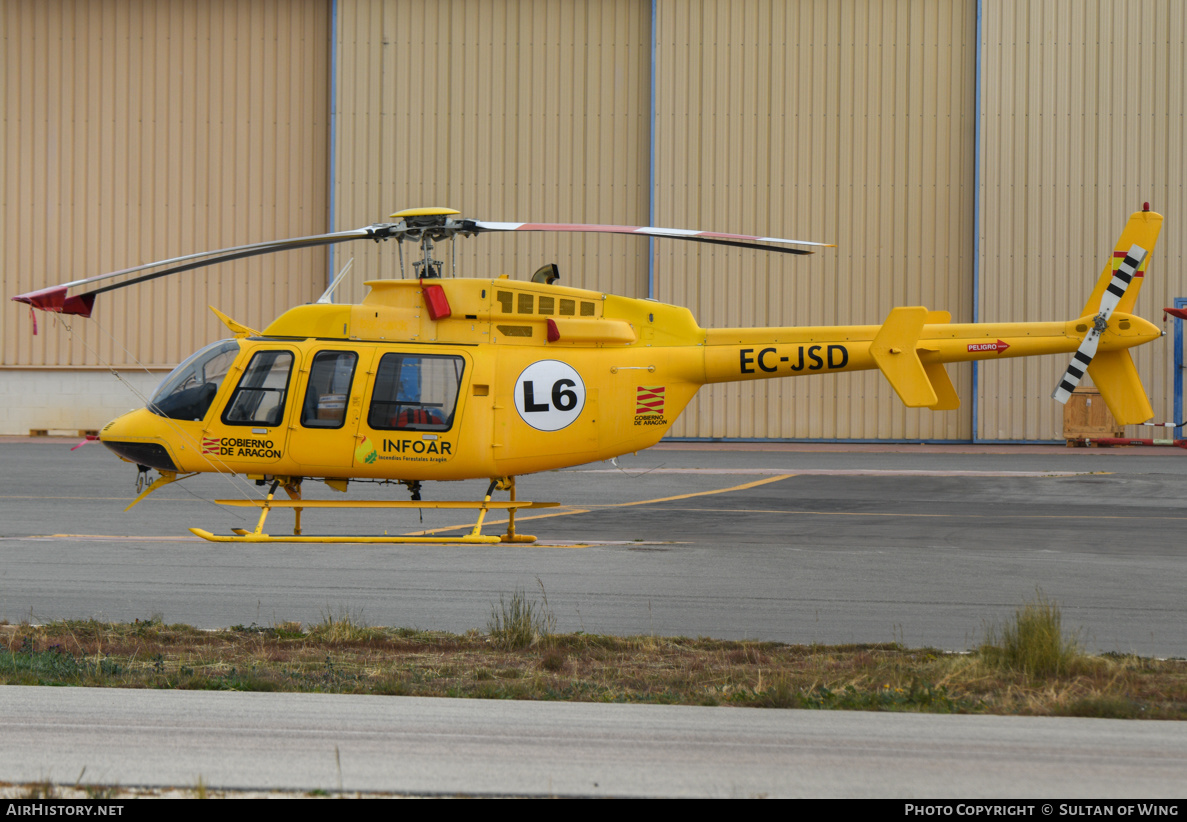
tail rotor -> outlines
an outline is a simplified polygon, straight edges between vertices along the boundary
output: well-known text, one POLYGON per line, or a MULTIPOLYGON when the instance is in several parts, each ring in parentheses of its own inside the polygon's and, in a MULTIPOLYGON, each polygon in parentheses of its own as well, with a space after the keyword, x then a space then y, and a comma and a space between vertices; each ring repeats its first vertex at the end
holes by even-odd
POLYGON ((1134 243, 1126 254, 1101 297, 1100 309, 1093 319, 1093 325, 1088 331, 1058 385, 1051 395, 1053 399, 1062 404, 1067 402, 1083 377, 1096 354, 1101 336, 1107 328, 1109 318, 1125 294, 1147 253, 1144 249, 1134 243))

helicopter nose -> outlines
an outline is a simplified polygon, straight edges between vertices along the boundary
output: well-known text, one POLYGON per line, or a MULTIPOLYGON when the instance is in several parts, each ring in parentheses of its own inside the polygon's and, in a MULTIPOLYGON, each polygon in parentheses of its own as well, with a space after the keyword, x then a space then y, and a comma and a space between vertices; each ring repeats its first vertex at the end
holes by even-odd
POLYGON ((166 440, 159 435, 161 419, 146 409, 140 409, 123 415, 108 423, 100 432, 99 439, 107 448, 126 461, 150 467, 160 471, 178 472, 178 468, 165 444, 166 440))

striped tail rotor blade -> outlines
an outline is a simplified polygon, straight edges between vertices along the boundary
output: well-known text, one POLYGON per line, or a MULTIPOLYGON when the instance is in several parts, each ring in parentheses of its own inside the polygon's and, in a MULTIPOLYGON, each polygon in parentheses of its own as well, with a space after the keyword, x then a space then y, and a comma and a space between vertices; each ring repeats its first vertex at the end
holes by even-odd
POLYGON ((1096 353, 1105 324, 1126 292, 1146 255, 1146 250, 1135 244, 1129 250, 1115 272, 1101 299, 1100 310, 1096 316, 1094 326, 1085 337, 1051 397, 1061 404, 1066 404, 1079 383, 1096 353))
POLYGON ((1053 399, 1063 405, 1067 402, 1083 377, 1096 352, 1100 337, 1100 332, 1093 328, 1086 336, 1078 350, 1074 354, 1072 360, 1052 395, 1053 399))
POLYGON ((1099 316, 1107 319, 1116 307, 1127 289, 1146 255, 1146 250, 1135 244, 1130 248, 1114 273, 1109 285, 1102 296, 1099 316))

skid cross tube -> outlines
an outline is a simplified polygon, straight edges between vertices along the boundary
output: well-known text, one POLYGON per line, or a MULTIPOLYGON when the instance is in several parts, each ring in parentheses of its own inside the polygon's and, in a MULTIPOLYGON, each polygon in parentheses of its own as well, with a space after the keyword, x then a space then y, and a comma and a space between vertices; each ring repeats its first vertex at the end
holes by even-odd
POLYGON ((492 480, 482 501, 356 501, 310 500, 302 498, 299 483, 284 484, 289 500, 275 500, 275 493, 280 484, 278 480, 273 482, 266 497, 258 500, 216 500, 217 504, 239 507, 257 507, 262 509, 255 530, 233 529, 234 536, 215 534, 200 528, 188 529, 196 535, 212 542, 247 542, 346 543, 467 544, 530 543, 536 541, 536 536, 515 533, 514 516, 519 509, 557 507, 558 502, 530 502, 516 500, 514 477, 492 480), (302 534, 300 514, 303 510, 319 508, 344 509, 371 509, 382 508, 415 509, 431 508, 453 510, 479 510, 477 521, 468 534, 451 537, 406 535, 344 536, 306 536, 302 534), (292 508, 296 516, 293 536, 272 536, 263 531, 268 514, 275 508, 292 508), (481 533, 486 514, 491 510, 507 510, 509 515, 507 532, 499 536, 486 536, 481 533), (509 491, 511 499, 504 502, 490 499, 496 489, 509 491))

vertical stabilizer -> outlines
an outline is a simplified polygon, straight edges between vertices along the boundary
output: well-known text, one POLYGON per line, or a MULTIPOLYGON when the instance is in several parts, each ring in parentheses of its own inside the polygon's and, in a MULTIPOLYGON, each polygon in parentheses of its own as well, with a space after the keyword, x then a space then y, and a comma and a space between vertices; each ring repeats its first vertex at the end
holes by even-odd
POLYGON ((1120 425, 1136 425, 1151 419, 1154 413, 1130 354, 1126 349, 1098 353, 1088 367, 1088 372, 1116 421, 1120 425))
POLYGON ((1131 214, 1110 258, 1106 264, 1090 297, 1080 316, 1096 315, 1100 310, 1102 297, 1117 270, 1121 266, 1130 250, 1135 245, 1144 250, 1145 254, 1129 286, 1114 311, 1127 314, 1132 313, 1163 222, 1163 215, 1149 211, 1147 203, 1145 209, 1131 214))

